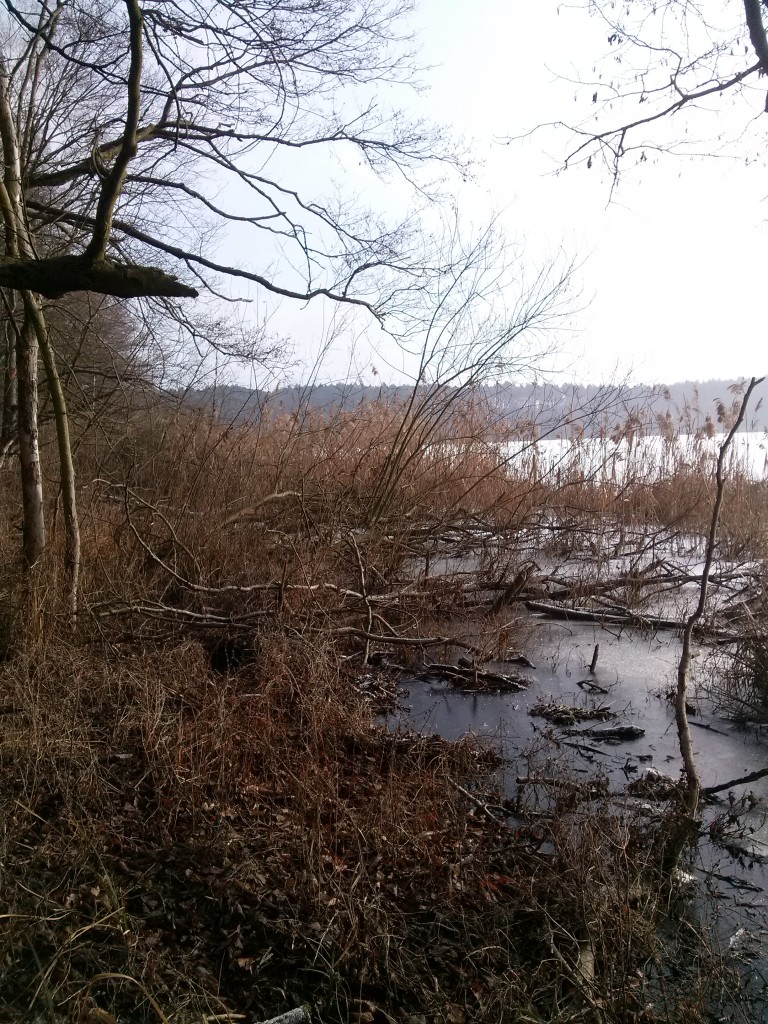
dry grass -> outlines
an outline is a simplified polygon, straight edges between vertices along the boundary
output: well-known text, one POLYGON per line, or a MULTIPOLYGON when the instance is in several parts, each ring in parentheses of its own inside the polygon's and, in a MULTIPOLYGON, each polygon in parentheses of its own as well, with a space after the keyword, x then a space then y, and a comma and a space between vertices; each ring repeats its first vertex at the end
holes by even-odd
MULTIPOLYGON (((449 1021, 559 1020, 630 1021, 659 993, 659 980, 643 973, 667 954, 657 931, 666 898, 656 875, 652 841, 637 821, 606 804, 569 799, 511 830, 481 808, 492 795, 468 799, 461 790, 484 778, 487 792, 495 760, 476 745, 389 735, 374 726, 333 653, 277 634, 266 638, 257 662, 235 673, 212 676, 204 650, 193 642, 148 654, 123 654, 115 660, 50 644, 32 661, 15 660, 1 675, 2 700, 12 706, 0 748, 4 882, 0 998, 7 1008, 51 1021, 102 1020, 97 1011, 125 1021, 154 1020, 149 994, 171 1020, 200 1020, 200 1014, 243 1013, 252 1021, 310 1000, 324 1021, 363 1018, 362 1005, 449 1021)), ((644 1021, 688 1019, 673 1011, 645 1012, 644 1021)))
MULTIPOLYGON (((17 537, 3 532, 5 610, 0 618, 0 808, 4 916, 0 917, 0 1000, 14 1021, 201 1021, 203 1015, 242 1013, 252 1022, 309 1000, 322 1020, 377 1024, 415 1014, 453 1024, 518 1021, 693 1021, 712 993, 677 989, 660 967, 667 948, 657 929, 671 897, 657 877, 657 838, 605 799, 532 806, 514 828, 504 823, 494 757, 473 744, 391 735, 377 726, 354 684, 363 657, 393 646, 400 660, 421 661, 420 649, 398 641, 449 632, 465 641, 486 631, 489 647, 514 645, 509 614, 473 602, 488 584, 513 587, 534 545, 555 522, 561 546, 600 545, 623 527, 682 533, 702 528, 710 491, 703 463, 661 478, 636 461, 622 479, 586 476, 574 457, 546 474, 530 453, 510 462, 498 456, 504 433, 484 427, 481 410, 450 408, 438 421, 404 422, 402 409, 372 407, 354 414, 266 418, 256 427, 235 429, 183 411, 149 411, 79 448, 83 542, 82 617, 74 636, 58 615, 56 535, 32 588, 24 588, 13 565, 17 537), (446 546, 465 560, 440 566, 446 546)), ((731 511, 729 544, 761 545, 742 511, 763 501, 762 488, 743 477, 731 511)), ((6 523, 20 519, 13 488, 2 488, 6 523)))

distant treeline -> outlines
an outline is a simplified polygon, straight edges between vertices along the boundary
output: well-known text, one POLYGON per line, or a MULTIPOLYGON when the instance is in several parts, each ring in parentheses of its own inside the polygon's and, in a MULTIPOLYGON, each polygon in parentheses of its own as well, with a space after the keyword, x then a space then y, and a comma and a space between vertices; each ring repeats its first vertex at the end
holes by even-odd
MULTIPOLYGON (((590 435, 625 431, 652 433, 675 431, 690 433, 697 431, 719 432, 728 427, 740 398, 739 382, 730 380, 710 380, 703 382, 688 381, 662 386, 616 386, 496 383, 467 389, 461 399, 486 410, 489 419, 527 430, 533 427, 542 434, 558 436, 582 432, 590 435)), ((409 386, 373 386, 346 383, 291 387, 261 391, 233 385, 221 385, 186 392, 185 399, 196 405, 210 407, 221 421, 241 424, 267 416, 292 415, 303 410, 315 410, 352 412, 370 403, 405 404, 413 392, 409 386)), ((758 401, 747 417, 745 429, 764 430, 768 428, 768 419, 758 401)))

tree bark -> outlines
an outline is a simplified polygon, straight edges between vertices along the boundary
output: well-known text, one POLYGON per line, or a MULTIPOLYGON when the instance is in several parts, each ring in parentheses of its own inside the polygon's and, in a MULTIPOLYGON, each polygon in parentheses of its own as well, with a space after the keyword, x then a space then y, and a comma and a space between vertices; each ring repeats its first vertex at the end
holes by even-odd
POLYGON ((76 622, 78 607, 78 593, 80 558, 80 536, 76 497, 76 480, 71 445, 66 401, 59 376, 54 352, 49 340, 47 328, 40 304, 31 292, 23 292, 25 312, 32 323, 45 369, 47 382, 54 411, 60 472, 60 481, 65 529, 65 571, 67 579, 67 598, 72 626, 76 622))
POLYGON ((5 353, 3 383, 2 412, 2 426, 0 430, 0 458, 9 448, 17 431, 18 394, 16 360, 16 342, 12 324, 8 318, 5 324, 5 353))
MULTIPOLYGON (((66 536, 65 568, 67 580, 69 610, 74 623, 76 617, 80 554, 80 541, 76 502, 75 483, 66 404, 40 303, 28 284, 20 284, 24 314, 21 328, 17 335, 18 425, 23 512, 23 555, 25 564, 29 569, 38 562, 45 548, 46 541, 37 416, 38 408, 38 353, 42 354, 55 417, 66 536)), ((11 104, 8 75, 3 71, 0 75, 0 139, 2 143, 4 170, 0 196, 0 203, 5 229, 6 255, 11 266, 26 263, 38 264, 30 237, 22 194, 22 173, 18 131, 11 104)))
POLYGON ((745 16, 752 44, 756 55, 760 61, 762 74, 768 74, 768 40, 762 14, 762 7, 761 0, 744 0, 745 16))
MULTIPOLYGON (((34 324, 26 309, 16 340, 19 453, 23 510, 23 558, 29 569, 37 563, 45 548, 45 531, 37 417, 38 389, 38 343, 34 324)), ((0 74, 0 139, 2 143, 4 169, 0 192, 0 204, 5 232, 5 254, 12 259, 32 256, 21 195, 21 169, 18 139, 10 100, 8 74, 4 69, 0 74)))
POLYGON ((23 510, 23 556, 25 565, 30 568, 36 564, 45 549, 45 531, 42 483, 39 449, 37 415, 38 389, 38 346, 35 328, 29 317, 25 316, 17 337, 18 422, 19 453, 23 510))
POLYGON ((197 297, 197 290, 180 282, 173 276, 155 267, 116 264, 104 259, 93 259, 75 255, 40 259, 6 259, 0 262, 0 286, 34 291, 49 298, 57 298, 70 292, 87 290, 123 298, 150 296, 173 297, 197 297))

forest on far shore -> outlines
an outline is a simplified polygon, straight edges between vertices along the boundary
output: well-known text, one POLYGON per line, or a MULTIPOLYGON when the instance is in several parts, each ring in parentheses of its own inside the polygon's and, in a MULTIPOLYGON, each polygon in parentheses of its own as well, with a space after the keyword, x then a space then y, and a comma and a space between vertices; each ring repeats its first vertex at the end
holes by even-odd
MULTIPOLYGON (((533 383, 517 384, 506 382, 475 386, 472 390, 473 400, 487 403, 489 420, 505 417, 511 425, 519 421, 535 423, 540 432, 553 436, 565 436, 573 433, 574 428, 587 434, 597 434, 608 425, 625 424, 630 417, 651 434, 659 432, 659 417, 671 418, 671 427, 683 433, 705 428, 708 415, 718 431, 723 429, 738 380, 713 379, 704 382, 686 381, 665 385, 616 385, 533 383)), ((221 421, 239 424, 257 419, 265 412, 291 415, 302 409, 353 411, 363 405, 375 402, 390 404, 406 401, 413 388, 408 385, 367 385, 357 382, 284 386, 270 391, 229 384, 216 385, 187 391, 184 396, 192 405, 209 406, 215 409, 221 421)), ((768 430, 768 416, 758 403, 744 428, 756 431, 768 430)))

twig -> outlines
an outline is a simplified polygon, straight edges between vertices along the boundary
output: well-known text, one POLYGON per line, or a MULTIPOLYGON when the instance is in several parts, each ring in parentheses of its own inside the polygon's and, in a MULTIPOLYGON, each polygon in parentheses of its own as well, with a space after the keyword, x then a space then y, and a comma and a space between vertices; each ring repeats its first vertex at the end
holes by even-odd
POLYGON ((505 818, 509 817, 508 813, 502 806, 488 804, 449 777, 448 780, 453 787, 487 815, 495 824, 499 824, 499 818, 492 812, 495 810, 505 818))
MULTIPOLYGON (((361 592, 363 598, 366 606, 367 612, 366 632, 372 635, 373 619, 373 614, 370 600, 367 591, 365 569, 357 542, 355 538, 354 533, 350 532, 349 536, 350 542, 353 547, 357 560, 359 572, 361 592)), ((364 649, 362 662, 364 666, 368 664, 370 650, 370 640, 366 639, 364 649)))

